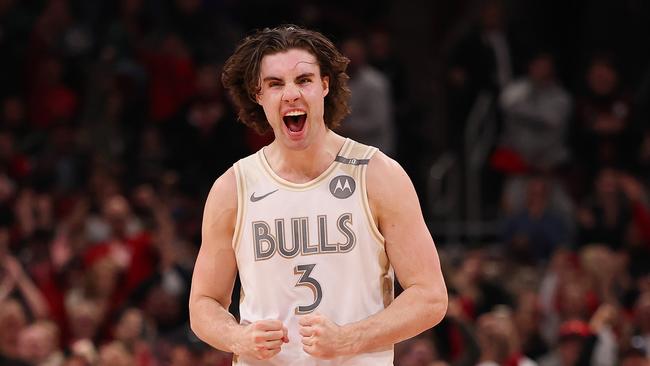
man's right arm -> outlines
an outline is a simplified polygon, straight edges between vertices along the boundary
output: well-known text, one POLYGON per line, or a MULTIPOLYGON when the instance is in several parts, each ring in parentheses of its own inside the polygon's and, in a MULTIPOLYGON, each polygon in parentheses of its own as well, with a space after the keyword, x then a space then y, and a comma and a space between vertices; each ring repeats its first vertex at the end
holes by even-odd
POLYGON ((263 320, 245 326, 239 324, 228 311, 237 269, 235 255, 232 245, 237 213, 237 193, 235 173, 232 167, 216 181, 209 194, 204 208, 202 228, 202 243, 195 265, 189 304, 191 328, 200 339, 218 349, 241 355, 246 355, 261 359, 269 358, 278 353, 283 342, 287 342, 285 326, 278 320, 263 320))

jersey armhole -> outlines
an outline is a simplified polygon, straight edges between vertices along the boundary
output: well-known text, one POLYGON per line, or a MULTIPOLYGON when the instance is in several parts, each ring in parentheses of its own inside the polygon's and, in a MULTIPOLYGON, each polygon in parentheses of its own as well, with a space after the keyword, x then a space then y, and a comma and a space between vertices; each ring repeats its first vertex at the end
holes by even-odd
MULTIPOLYGON (((361 195, 363 206, 366 216, 370 230, 379 245, 384 249, 385 243, 385 239, 379 230, 374 220, 372 211, 370 207, 367 189, 367 179, 366 175, 368 166, 367 164, 361 167, 360 175, 361 183, 361 195)), ((365 159, 371 159, 378 149, 375 147, 370 147, 366 152, 362 158, 365 159)))
POLYGON ((233 233, 232 242, 232 247, 235 253, 237 253, 242 233, 242 228, 245 210, 246 205, 244 204, 245 200, 246 192, 244 178, 241 168, 241 162, 238 162, 233 165, 236 180, 237 194, 237 208, 236 221, 233 233))

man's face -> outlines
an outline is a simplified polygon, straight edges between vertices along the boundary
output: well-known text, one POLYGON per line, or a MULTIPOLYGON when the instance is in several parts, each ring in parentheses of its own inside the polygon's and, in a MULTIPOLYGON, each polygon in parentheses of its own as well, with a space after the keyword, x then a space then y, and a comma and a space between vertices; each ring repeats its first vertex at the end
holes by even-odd
POLYGON ((301 49, 291 49, 287 51, 264 56, 261 62, 260 73, 261 88, 256 101, 263 107, 266 116, 274 132, 276 141, 293 150, 303 150, 326 132, 324 121, 324 97, 328 94, 329 77, 321 77, 320 68, 315 57, 310 53, 301 49))

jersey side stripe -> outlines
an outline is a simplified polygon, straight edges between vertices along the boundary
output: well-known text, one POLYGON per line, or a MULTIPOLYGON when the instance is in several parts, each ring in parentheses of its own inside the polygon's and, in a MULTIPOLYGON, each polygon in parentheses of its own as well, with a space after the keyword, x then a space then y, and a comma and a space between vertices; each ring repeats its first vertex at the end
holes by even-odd
POLYGON ((235 169, 235 174, 237 185, 237 209, 236 222, 233 234, 232 245, 235 253, 237 252, 241 238, 243 221, 245 216, 246 202, 245 204, 246 190, 245 175, 243 174, 241 165, 243 161, 239 161, 234 165, 235 169))
MULTIPOLYGON (((370 230, 380 247, 384 248, 385 239, 379 230, 374 220, 373 216, 368 199, 367 186, 367 179, 366 175, 367 165, 360 166, 361 184, 361 190, 362 188, 361 196, 363 203, 364 209, 370 230)), ((369 147, 365 154, 364 154, 363 158, 369 160, 376 153, 377 149, 373 147, 369 147)))

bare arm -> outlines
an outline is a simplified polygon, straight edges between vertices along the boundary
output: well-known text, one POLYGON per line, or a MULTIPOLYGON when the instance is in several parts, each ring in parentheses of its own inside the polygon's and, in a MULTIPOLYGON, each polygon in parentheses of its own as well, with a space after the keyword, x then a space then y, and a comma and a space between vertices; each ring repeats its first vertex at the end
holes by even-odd
POLYGON ((240 326, 235 319, 227 310, 229 306, 237 269, 234 253, 231 244, 236 219, 237 205, 236 199, 237 195, 234 171, 231 169, 216 181, 207 198, 204 210, 202 228, 202 244, 196 260, 192 281, 189 307, 191 328, 199 338, 216 348, 229 352, 233 352, 234 334, 240 326))
POLYGON ((404 290, 387 308, 361 321, 339 327, 319 314, 310 314, 299 320, 302 326, 301 333, 306 352, 321 358, 331 358, 340 355, 365 353, 389 348, 394 344, 414 336, 442 321, 447 308, 447 292, 434 243, 423 219, 416 193, 407 174, 396 162, 381 153, 377 153, 370 162, 367 173, 367 186, 371 208, 386 243, 386 249, 389 259, 404 290), (328 340, 324 335, 337 334, 328 340), (322 334, 322 340, 317 339, 322 334), (326 345, 335 342, 333 346, 326 345))
POLYGON ((189 303, 191 327, 198 337, 215 348, 241 355, 247 355, 260 359, 270 358, 279 352, 282 343, 286 341, 286 329, 279 320, 264 320, 247 325, 240 325, 228 311, 237 269, 235 255, 232 244, 237 212, 237 195, 235 174, 232 168, 216 181, 210 192, 205 205, 202 228, 202 243, 195 265, 189 303))
MULTIPOLYGON (((46 318, 49 314, 48 304, 43 294, 34 283, 30 277, 25 271, 19 261, 15 258, 11 256, 6 256, 4 264, 8 273, 13 279, 15 287, 21 294, 25 300, 30 310, 35 317, 39 319, 46 318)), ((0 298, 3 296, 1 293, 0 298)))
POLYGON ((349 333, 359 336, 354 348, 356 354, 384 348, 414 336, 439 323, 446 313, 448 297, 437 252, 432 238, 424 221, 415 190, 407 174, 397 162, 378 152, 369 164, 367 175, 369 201, 380 230, 385 239, 386 250, 390 261, 404 290, 386 309, 360 322, 344 327, 349 333))

